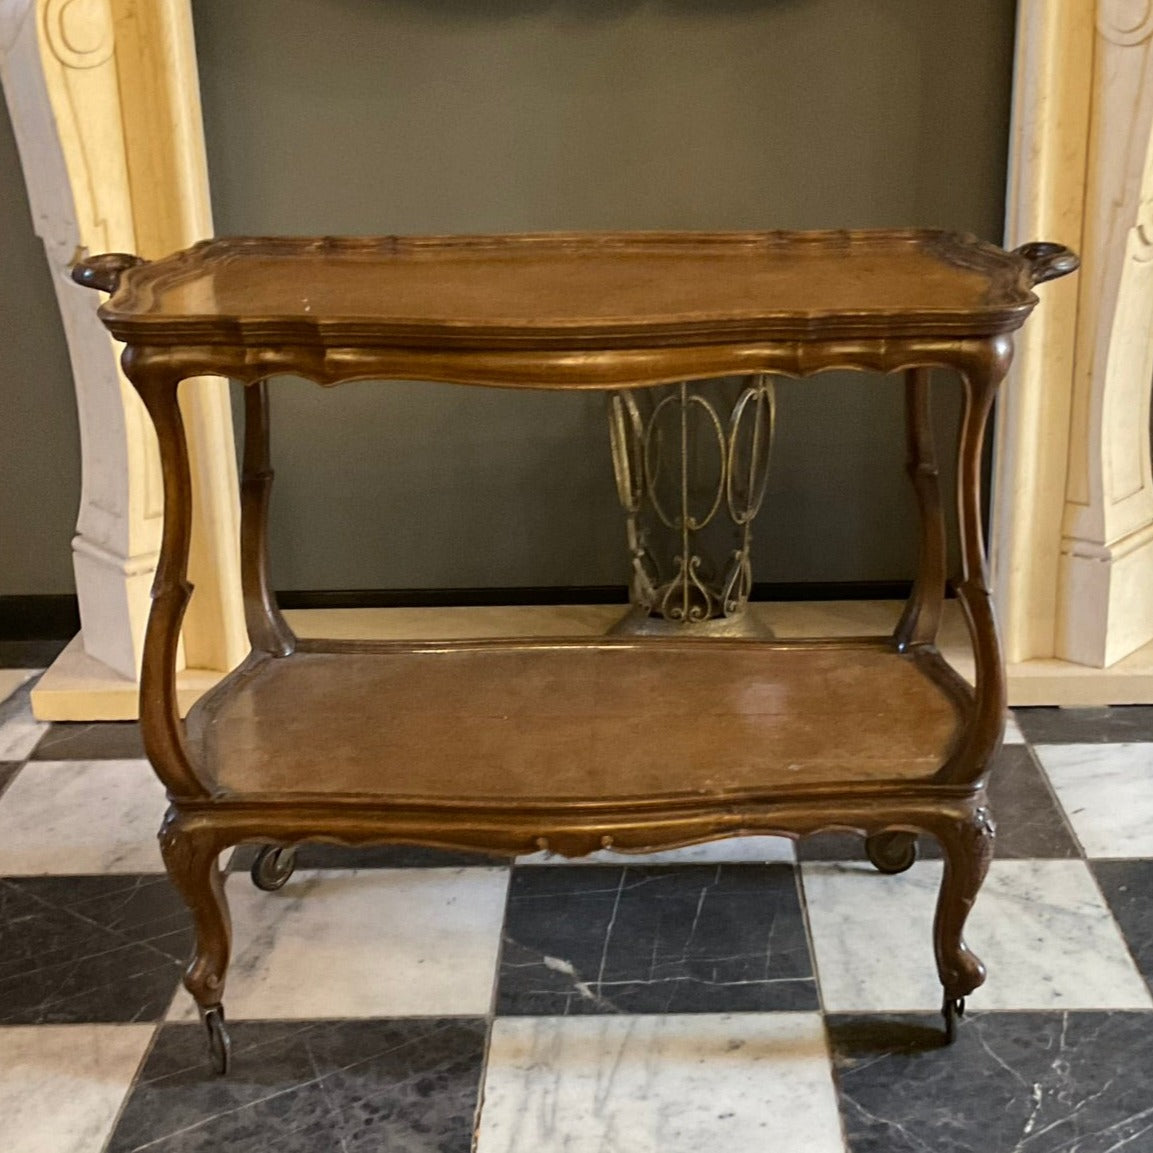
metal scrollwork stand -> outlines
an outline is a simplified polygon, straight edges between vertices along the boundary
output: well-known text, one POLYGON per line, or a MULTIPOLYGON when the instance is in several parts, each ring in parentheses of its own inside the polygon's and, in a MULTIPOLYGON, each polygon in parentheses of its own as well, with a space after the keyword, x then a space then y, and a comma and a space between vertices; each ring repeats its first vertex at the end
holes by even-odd
POLYGON ((775 389, 771 376, 761 374, 709 382, 683 382, 659 395, 655 389, 618 391, 610 397, 609 419, 614 473, 626 524, 630 562, 630 612, 610 630, 614 633, 702 633, 710 635, 768 636, 768 630, 750 617, 746 608, 752 585, 750 552, 752 523, 763 504, 776 421, 775 389))

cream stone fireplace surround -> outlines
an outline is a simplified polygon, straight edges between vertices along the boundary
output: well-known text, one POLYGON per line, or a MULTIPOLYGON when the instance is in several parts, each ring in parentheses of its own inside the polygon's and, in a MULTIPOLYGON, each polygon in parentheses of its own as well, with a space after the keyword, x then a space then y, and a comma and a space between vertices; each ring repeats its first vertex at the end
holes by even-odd
MULTIPOLYGON (((1045 304, 1024 332, 998 415, 990 553, 1014 704, 1091 704, 1153 701, 1153 501, 1149 425, 1153 343, 1153 0, 1020 0, 1005 244, 1041 239, 1065 243, 1082 253, 1082 274, 1043 289, 1045 304)), ((73 551, 83 630, 43 679, 32 700, 42 719, 110 719, 135 715, 135 686, 162 514, 155 444, 143 408, 118 371, 117 350, 95 318, 92 296, 70 282, 67 270, 79 249, 161 255, 213 233, 189 0, 0 0, 0 68, 35 220, 54 279, 73 367, 81 429, 83 488, 73 551)), ((236 470, 226 384, 206 382, 184 397, 197 505, 190 576, 197 587, 184 623, 182 701, 186 705, 247 653, 239 588, 236 470)), ((866 605, 788 610, 810 628, 884 619, 883 607, 866 605)), ((357 614, 324 624, 327 632, 423 628, 429 618, 402 613, 388 621, 357 614)), ((557 627, 537 610, 525 617, 526 627, 557 627)), ((316 625, 316 613, 296 622, 305 632, 316 625)), ((595 612, 580 624, 599 628, 595 612)))

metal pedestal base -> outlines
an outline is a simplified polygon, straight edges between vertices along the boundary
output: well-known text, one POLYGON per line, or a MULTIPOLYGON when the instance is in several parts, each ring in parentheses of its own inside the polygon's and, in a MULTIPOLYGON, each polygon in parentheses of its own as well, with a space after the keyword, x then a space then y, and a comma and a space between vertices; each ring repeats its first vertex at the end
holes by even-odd
POLYGON ((770 640, 774 635, 771 628, 746 609, 727 617, 717 617, 697 622, 684 623, 651 614, 643 607, 634 605, 609 631, 609 635, 623 635, 673 637, 692 637, 696 636, 740 638, 756 640, 770 640))

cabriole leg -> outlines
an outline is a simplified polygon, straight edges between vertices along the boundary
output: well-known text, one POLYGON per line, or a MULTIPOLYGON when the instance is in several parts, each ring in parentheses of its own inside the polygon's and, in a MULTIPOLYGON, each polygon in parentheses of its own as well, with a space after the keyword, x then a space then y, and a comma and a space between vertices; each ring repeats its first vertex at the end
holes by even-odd
POLYGON ((947 1041, 953 1041, 957 1021, 964 1013, 964 998, 986 981, 986 969, 978 957, 971 952, 963 937, 964 926, 993 857, 995 826, 988 808, 981 806, 966 815, 934 829, 943 849, 945 861, 934 926, 934 942, 937 964, 944 995, 943 1008, 947 1041))
POLYGON ((207 1031, 210 1055, 214 1070, 221 1075, 229 1070, 230 1042, 225 1024, 222 999, 231 946, 231 924, 218 855, 223 846, 209 831, 182 826, 179 816, 170 812, 161 830, 160 844, 167 871, 193 916, 196 938, 193 955, 185 971, 183 983, 196 1002, 207 1031))

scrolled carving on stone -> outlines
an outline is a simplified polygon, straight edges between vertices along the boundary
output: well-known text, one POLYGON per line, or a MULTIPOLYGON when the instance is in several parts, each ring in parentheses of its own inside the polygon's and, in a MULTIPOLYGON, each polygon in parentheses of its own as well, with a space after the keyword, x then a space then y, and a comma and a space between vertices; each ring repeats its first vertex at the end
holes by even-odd
POLYGON ((44 37, 54 57, 64 67, 77 70, 93 69, 107 63, 113 56, 115 49, 115 37, 113 16, 109 0, 45 0, 41 15, 44 37))
POLYGON ((1096 25, 1099 34, 1108 41, 1122 47, 1135 46, 1147 40, 1153 33, 1153 0, 1100 0, 1098 7, 1096 25))

